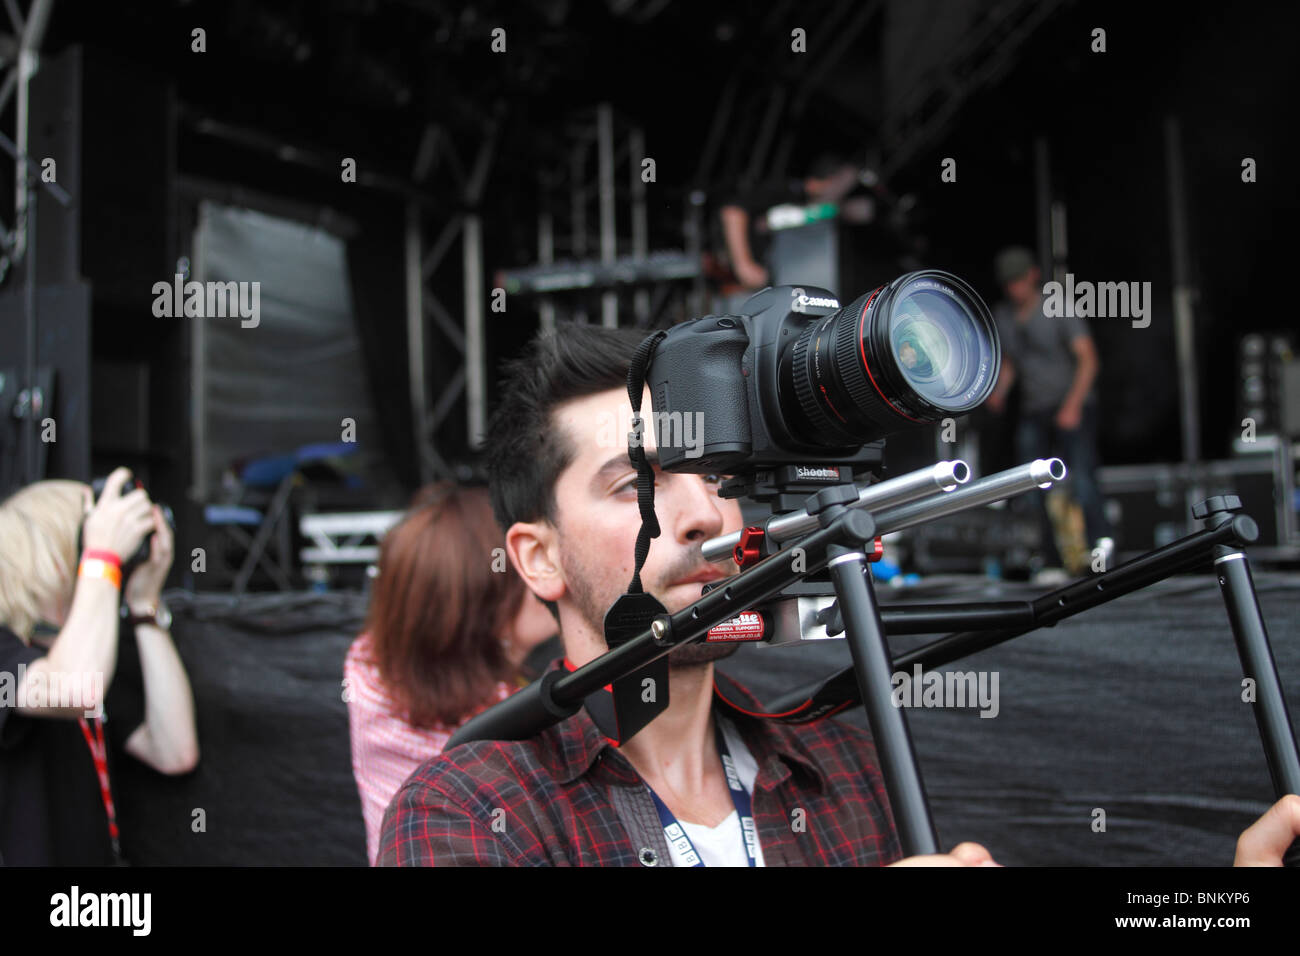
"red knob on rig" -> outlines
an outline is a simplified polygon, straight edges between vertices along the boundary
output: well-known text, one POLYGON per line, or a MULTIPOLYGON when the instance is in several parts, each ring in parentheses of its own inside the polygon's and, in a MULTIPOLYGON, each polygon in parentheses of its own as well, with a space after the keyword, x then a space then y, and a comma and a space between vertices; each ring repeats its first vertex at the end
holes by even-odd
POLYGON ((765 530, 758 526, 744 528, 739 543, 734 550, 733 556, 736 563, 741 570, 761 560, 765 535, 765 530))

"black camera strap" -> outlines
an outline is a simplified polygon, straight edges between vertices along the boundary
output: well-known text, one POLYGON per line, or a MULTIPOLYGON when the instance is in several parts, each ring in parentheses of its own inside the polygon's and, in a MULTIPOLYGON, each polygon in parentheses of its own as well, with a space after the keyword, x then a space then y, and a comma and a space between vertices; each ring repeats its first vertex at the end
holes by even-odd
MULTIPOLYGON (((629 589, 608 608, 603 622, 606 644, 612 650, 644 633, 656 618, 666 615, 666 608, 651 594, 644 591, 639 574, 647 557, 651 540, 662 533, 654 509, 654 472, 644 450, 645 428, 640 409, 646 371, 653 350, 666 333, 660 331, 649 336, 640 344, 629 367, 627 383, 634 414, 628 438, 628 458, 637 470, 637 496, 641 523, 635 548, 635 567, 629 589)), ((606 738, 618 745, 626 742, 669 706, 669 678, 667 657, 663 656, 614 681, 603 690, 589 696, 585 702, 587 711, 606 738)))
POLYGON ((637 494, 639 510, 642 522, 636 544, 634 574, 627 593, 638 594, 643 592, 640 571, 648 555, 651 540, 659 536, 661 531, 654 509, 654 471, 646 456, 644 448, 645 425, 640 413, 647 367, 652 353, 668 332, 661 330, 645 338, 638 347, 629 367, 627 386, 633 412, 632 429, 628 437, 628 453, 630 461, 637 468, 637 494))
MULTIPOLYGON (((647 337, 638 347, 630 364, 627 383, 629 397, 633 410, 632 429, 628 437, 628 456, 637 471, 637 498, 642 523, 636 543, 634 574, 627 593, 617 601, 606 618, 606 637, 610 647, 643 631, 663 608, 642 590, 640 571, 647 557, 651 541, 662 533, 654 509, 654 471, 644 451, 644 422, 640 413, 649 357, 668 332, 661 330, 647 337)), ((805 723, 836 713, 859 702, 861 697, 851 668, 787 696, 787 704, 770 713, 754 712, 727 698, 719 690, 717 695, 726 706, 739 713, 790 723, 805 723)), ((620 723, 640 728, 648 720, 638 713, 635 724, 627 717, 617 721, 611 713, 606 721, 598 721, 611 739, 626 739, 632 735, 615 729, 620 723)), ((638 702, 632 697, 626 702, 620 700, 614 709, 622 713, 638 702)))

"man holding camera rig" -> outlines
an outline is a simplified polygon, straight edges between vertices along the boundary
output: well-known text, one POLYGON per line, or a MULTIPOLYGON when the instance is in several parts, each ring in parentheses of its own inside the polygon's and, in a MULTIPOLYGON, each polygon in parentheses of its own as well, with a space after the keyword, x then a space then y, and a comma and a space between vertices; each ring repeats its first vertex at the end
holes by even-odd
MULTIPOLYGON (((801 726, 736 715, 714 707, 715 683, 735 702, 762 709, 746 690, 714 670, 713 661, 732 653, 734 645, 693 644, 670 652, 670 704, 665 711, 622 747, 605 738, 585 709, 527 741, 479 741, 454 748, 419 768, 398 791, 382 824, 377 865, 996 865, 986 848, 962 843, 947 854, 902 860, 873 745, 867 733, 829 718, 801 726)), ((634 471, 623 448, 596 439, 611 420, 627 422, 626 372, 642 333, 581 326, 540 338, 503 376, 509 384, 493 419, 488 442, 493 500, 512 562, 531 589, 554 609, 570 668, 580 667, 606 651, 602 619, 630 577, 640 520, 634 471)), ((661 528, 642 570, 645 588, 673 613, 698 600, 702 584, 723 574, 702 559, 702 542, 741 525, 737 504, 717 497, 717 478, 656 470, 656 511, 661 528)), ((1237 865, 1277 865, 1300 828, 1300 797, 1291 796, 1272 807, 1238 842, 1237 865)))
POLYGON ((0 504, 0 689, 0 863, 12 865, 103 865, 123 862, 111 777, 120 751, 161 773, 175 776, 192 770, 199 759, 193 700, 188 679, 169 633, 170 617, 160 595, 172 561, 174 537, 162 511, 139 486, 123 493, 131 472, 120 467, 108 477, 97 503, 88 486, 72 481, 41 481, 19 491, 0 504), (120 607, 128 615, 135 634, 119 641, 120 607), (59 627, 55 636, 32 633, 40 621, 59 627), (148 537, 145 553, 134 559, 148 537))

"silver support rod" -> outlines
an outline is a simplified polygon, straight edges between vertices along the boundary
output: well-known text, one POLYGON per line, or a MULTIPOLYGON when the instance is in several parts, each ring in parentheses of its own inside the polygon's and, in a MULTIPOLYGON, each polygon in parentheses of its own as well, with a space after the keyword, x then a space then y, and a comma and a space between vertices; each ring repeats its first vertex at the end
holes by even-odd
POLYGON ((417 204, 409 203, 406 208, 404 247, 409 395, 417 463, 421 485, 426 484, 433 480, 431 465, 426 449, 431 441, 427 417, 428 397, 425 369, 425 339, 420 209, 417 204))
POLYGON ((484 254, 481 218, 478 211, 495 151, 500 128, 494 119, 480 147, 465 187, 464 200, 472 211, 465 215, 463 229, 465 352, 467 443, 470 449, 477 450, 481 448, 486 437, 487 422, 486 321, 484 295, 484 254))
POLYGON ((20 262, 27 247, 27 211, 29 203, 28 159, 29 109, 29 92, 30 80, 36 69, 39 59, 35 51, 19 49, 17 71, 16 128, 15 137, 17 154, 15 165, 15 223, 11 258, 16 262, 20 262))
POLYGON ((480 217, 476 212, 465 215, 463 240, 464 258, 465 356, 467 413, 467 441, 471 449, 481 449, 486 433, 486 388, 483 280, 483 249, 480 217))
MULTIPOLYGON (((901 505, 922 498, 927 498, 936 492, 949 493, 970 479, 970 469, 963 460, 946 461, 873 484, 858 484, 858 501, 851 507, 879 509, 901 505)), ((772 519, 766 525, 766 534, 778 543, 801 537, 819 528, 818 518, 801 509, 772 519)), ((702 547, 705 560, 717 562, 732 559, 734 548, 740 543, 741 533, 737 532, 706 541, 702 547)))
POLYGON ((1059 458, 1037 460, 987 477, 947 494, 936 495, 904 505, 875 512, 873 516, 877 526, 877 533, 881 535, 908 528, 970 508, 1009 498, 1035 488, 1046 489, 1065 478, 1067 469, 1059 458))
MULTIPOLYGON (((645 157, 645 137, 642 129, 634 128, 629 135, 629 140, 632 254, 638 260, 644 259, 649 252, 646 198, 646 185, 642 178, 641 162, 645 157)), ((650 303, 650 290, 643 287, 637 289, 633 295, 634 317, 640 326, 649 321, 650 303)))
POLYGON ((1050 273, 1053 280, 1064 283, 1069 270, 1068 263, 1069 256, 1067 210, 1063 200, 1053 200, 1050 207, 1051 255, 1050 273))
MULTIPOLYGON (((193 501, 206 503, 209 496, 207 442, 207 392, 206 369, 207 360, 206 319, 201 315, 192 317, 191 332, 191 426, 192 470, 190 496, 193 501)), ((188 278, 202 283, 207 281, 207 237, 209 233, 210 204, 202 199, 198 204, 197 221, 188 278)), ((176 271, 181 273, 181 266, 178 261, 176 271)))
POLYGON ((743 177, 742 184, 746 187, 752 187, 757 182, 766 160, 781 117, 783 114, 788 91, 782 86, 778 86, 773 93, 761 123, 759 131, 750 150, 750 163, 743 177))
POLYGON ((17 5, 16 0, 5 0, 5 5, 13 30, 16 35, 21 35, 24 28, 23 19, 17 5))
POLYGON ((585 147, 581 144, 575 144, 570 155, 569 177, 571 201, 571 244, 570 257, 577 259, 585 258, 587 251, 587 235, 585 215, 585 195, 583 179, 585 172, 585 147))
POLYGON ((709 132, 703 149, 700 153, 700 159, 691 183, 694 188, 703 188, 709 179, 725 132, 728 130, 737 92, 741 85, 739 74, 733 74, 720 96, 709 127, 709 132))
MULTIPOLYGON (((549 202, 549 194, 544 180, 540 183, 539 200, 538 233, 538 243, 539 263, 550 264, 554 262, 554 219, 549 202)), ((551 296, 542 296, 539 305, 540 328, 546 332, 554 330, 556 322, 556 308, 551 296)))
MULTIPOLYGON (((17 86, 18 71, 16 67, 12 67, 7 70, 2 84, 0 84, 0 112, 6 107, 17 86)), ((17 154, 17 150, 15 146, 15 155, 17 154)))
MULTIPOLYGON (((584 177, 586 142, 580 141, 575 143, 570 154, 569 180, 571 199, 571 228, 570 259, 585 259, 587 252, 587 239, 584 177)), ((581 325, 587 322, 586 307, 580 304, 574 310, 573 319, 581 325)))
MULTIPOLYGON (((609 103, 601 103, 597 111, 599 206, 600 252, 602 264, 612 265, 617 257, 617 243, 615 211, 614 146, 613 110, 609 103)), ((618 326, 618 310, 617 293, 611 289, 602 293, 602 324, 606 327, 613 328, 618 326)))
POLYGON ((1195 337, 1193 303, 1195 296, 1191 283, 1190 261, 1180 128, 1177 118, 1170 116, 1165 119, 1164 132, 1169 223, 1172 263, 1174 328, 1179 379, 1180 411, 1183 459, 1189 463, 1199 462, 1201 457, 1198 379, 1195 357, 1195 337))
POLYGON ((1045 276, 1054 279, 1054 267, 1055 261, 1052 248, 1051 207, 1052 193, 1049 146, 1045 137, 1037 136, 1033 142, 1034 155, 1035 218, 1036 222, 1037 260, 1045 276))
MULTIPOLYGON (((27 209, 31 200, 28 163, 30 115, 30 82, 39 68, 39 48, 47 28, 52 7, 52 0, 35 0, 25 21, 19 43, 17 63, 16 144, 17 154, 15 166, 15 225, 11 260, 20 262, 28 245, 27 209)), ((34 387, 34 382, 28 382, 28 388, 34 387)))
POLYGON ((17 65, 18 96, 16 105, 15 222, 10 260, 18 264, 26 254, 24 285, 24 322, 25 326, 24 385, 30 396, 22 433, 25 482, 30 483, 44 477, 38 468, 37 439, 37 321, 35 236, 36 230, 35 192, 31 190, 28 163, 30 108, 29 96, 31 79, 39 68, 38 49, 48 24, 52 0, 34 0, 20 38, 17 65))
MULTIPOLYGON (((25 467, 24 480, 28 485, 45 477, 38 463, 37 422, 38 408, 45 407, 45 399, 38 399, 37 347, 38 327, 36 290, 37 277, 36 272, 37 258, 35 254, 37 197, 34 191, 31 195, 24 197, 25 208, 19 221, 22 225, 24 235, 30 238, 25 257, 23 293, 25 332, 25 380, 23 384, 28 391, 29 400, 23 423, 24 458, 25 467)), ((19 157, 24 170, 25 184, 25 143, 19 157)), ((25 83, 23 103, 26 99, 25 83)))
POLYGON ((434 170, 439 156, 439 141, 441 134, 441 128, 433 123, 427 123, 423 130, 420 142, 417 146, 416 157, 413 166, 412 181, 417 184, 423 184, 434 170))

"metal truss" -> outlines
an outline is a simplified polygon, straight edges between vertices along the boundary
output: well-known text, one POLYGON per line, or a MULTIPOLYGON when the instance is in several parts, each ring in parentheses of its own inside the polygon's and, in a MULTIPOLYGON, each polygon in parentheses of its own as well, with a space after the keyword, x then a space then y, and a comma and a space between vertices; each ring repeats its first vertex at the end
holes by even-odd
POLYGON ((55 182, 42 182, 29 156, 30 84, 40 65, 38 50, 47 28, 54 0, 34 0, 24 19, 16 0, 3 0, 13 35, 0 35, 0 64, 6 71, 0 86, 0 113, 15 96, 15 135, 13 140, 0 131, 0 146, 15 162, 14 227, 10 227, 0 218, 0 283, 14 265, 24 265, 23 306, 25 324, 23 377, 14 412, 23 418, 22 446, 23 480, 27 484, 41 478, 45 462, 37 441, 36 424, 46 404, 37 381, 36 244, 37 185, 64 207, 71 205, 72 197, 55 182))
POLYGON ((989 5, 984 17, 976 21, 954 49, 945 53, 942 66, 903 94, 881 130, 886 159, 882 171, 885 176, 895 174, 947 128, 961 106, 978 91, 993 84, 1015 64, 1025 43, 1041 25, 1071 0, 1014 0, 1010 3, 989 5))
POLYGON ((410 396, 420 482, 455 478, 454 470, 438 449, 437 434, 462 394, 466 400, 468 445, 473 449, 481 446, 486 429, 485 307, 482 224, 478 209, 496 151, 503 110, 499 107, 486 119, 480 143, 467 167, 443 125, 427 124, 414 162, 413 179, 417 185, 425 183, 442 161, 455 184, 462 210, 442 222, 432 243, 426 243, 424 205, 413 201, 407 204, 404 250, 410 396), (459 323, 430 286, 458 238, 462 247, 463 317, 459 323), (429 341, 426 322, 431 319, 442 340, 461 354, 462 362, 449 380, 439 383, 437 397, 431 397, 427 363, 429 341))
MULTIPOLYGON (((642 176, 642 162, 647 158, 644 130, 618 117, 610 103, 602 103, 572 116, 565 131, 569 145, 567 153, 539 175, 538 230, 538 265, 555 265, 557 249, 567 254, 568 260, 583 261, 598 256, 603 267, 648 263, 651 258, 647 209, 647 185, 642 176), (627 169, 626 189, 618 187, 619 167, 627 169), (594 206, 596 228, 593 234, 588 222, 594 206), (627 230, 620 244, 620 219, 627 230)), ((637 327, 644 327, 656 317, 669 298, 671 287, 667 282, 646 281, 631 292, 632 317, 637 327)), ((600 322, 606 327, 617 327, 621 320, 619 291, 607 287, 600 295, 600 322)), ((554 329, 561 303, 551 296, 542 296, 538 304, 541 329, 554 329)), ((583 324, 590 319, 585 305, 580 301, 570 308, 566 317, 583 324)))

